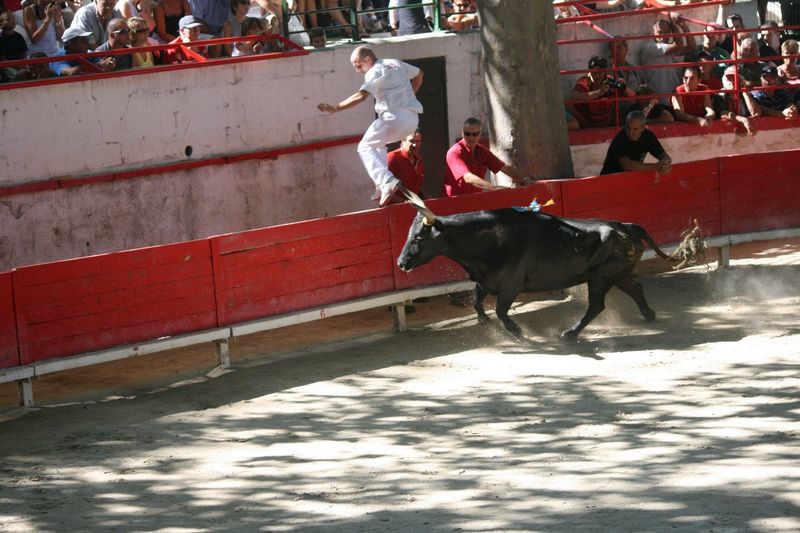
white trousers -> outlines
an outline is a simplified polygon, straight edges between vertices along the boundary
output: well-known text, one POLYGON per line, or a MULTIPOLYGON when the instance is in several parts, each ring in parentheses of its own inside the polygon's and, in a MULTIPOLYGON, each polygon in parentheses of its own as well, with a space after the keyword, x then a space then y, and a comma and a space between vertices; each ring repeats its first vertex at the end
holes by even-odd
POLYGON ((386 144, 401 140, 414 132, 418 124, 418 114, 411 111, 399 110, 383 112, 370 126, 358 144, 357 151, 367 172, 377 188, 382 190, 386 186, 399 180, 389 171, 387 164, 387 151, 386 144))

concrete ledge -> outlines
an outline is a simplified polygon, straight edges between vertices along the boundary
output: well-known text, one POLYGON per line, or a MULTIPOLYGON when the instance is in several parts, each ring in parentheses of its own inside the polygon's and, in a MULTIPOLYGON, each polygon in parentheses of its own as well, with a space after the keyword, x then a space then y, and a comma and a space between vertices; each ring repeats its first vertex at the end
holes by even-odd
POLYGON ((35 375, 34 367, 30 365, 21 366, 3 369, 0 369, 0 383, 19 381, 33 378, 35 375))

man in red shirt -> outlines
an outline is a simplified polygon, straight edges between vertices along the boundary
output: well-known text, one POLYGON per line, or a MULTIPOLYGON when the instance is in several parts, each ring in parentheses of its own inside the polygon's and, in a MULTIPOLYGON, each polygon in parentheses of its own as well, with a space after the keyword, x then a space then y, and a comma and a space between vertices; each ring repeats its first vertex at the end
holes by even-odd
POLYGON ((179 36, 168 44, 178 44, 185 43, 188 47, 177 47, 164 51, 163 64, 180 63, 202 60, 207 57, 207 48, 200 46, 188 46, 192 42, 200 40, 202 21, 191 15, 183 16, 179 21, 179 36))
POLYGON ((486 171, 490 170, 495 173, 502 172, 511 177, 515 184, 523 185, 525 181, 523 175, 514 167, 505 163, 494 155, 489 149, 478 143, 481 132, 481 122, 476 118, 468 118, 463 124, 462 138, 448 150, 446 158, 446 170, 444 180, 444 195, 449 197, 485 191, 490 191, 507 188, 507 187, 493 184, 486 180, 486 171))
MULTIPOLYGON (((401 147, 387 154, 387 162, 390 172, 408 189, 423 198, 422 188, 424 180, 424 165, 421 152, 422 136, 418 127, 414 132, 401 140, 401 147)), ((396 191, 390 203, 399 203, 406 200, 396 191)))
MULTIPOLYGON (((615 79, 606 72, 595 70, 577 80, 570 96, 570 100, 582 102, 571 104, 573 114, 580 124, 582 128, 611 126, 615 115, 615 103, 611 99, 629 94, 631 96, 635 94, 633 91, 635 87, 628 89, 622 77, 615 79)), ((599 56, 593 56, 588 63, 588 69, 607 69, 607 64, 606 58, 599 56)))
POLYGON ((711 103, 710 94, 689 94, 700 91, 708 91, 709 87, 700 83, 700 72, 698 66, 688 66, 684 68, 683 83, 675 89, 676 95, 672 96, 672 104, 675 111, 676 120, 697 124, 705 128, 709 127, 715 116, 711 103))

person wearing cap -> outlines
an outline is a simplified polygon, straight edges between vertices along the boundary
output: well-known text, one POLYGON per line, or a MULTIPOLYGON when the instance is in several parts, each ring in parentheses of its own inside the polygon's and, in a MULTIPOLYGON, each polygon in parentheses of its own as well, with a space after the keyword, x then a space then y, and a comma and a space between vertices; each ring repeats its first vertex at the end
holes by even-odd
POLYGON ((613 121, 615 105, 612 98, 625 96, 627 87, 623 79, 612 77, 610 73, 602 70, 607 68, 607 60, 601 56, 593 56, 588 63, 589 73, 577 80, 570 96, 570 100, 582 102, 573 104, 570 110, 580 124, 582 128, 611 126, 613 121))
MULTIPOLYGON (((761 113, 749 92, 746 91, 738 94, 738 98, 735 97, 736 93, 730 92, 724 92, 719 94, 721 105, 715 108, 718 117, 722 120, 741 124, 749 135, 756 135, 755 122, 750 118, 761 113)), ((725 69, 722 82, 724 91, 731 91, 736 89, 738 72, 735 66, 730 66, 725 69)))
POLYGON ((631 96, 634 94, 635 88, 643 83, 643 71, 639 70, 622 70, 622 68, 632 66, 627 59, 629 48, 626 40, 612 40, 608 42, 610 61, 611 66, 615 69, 612 77, 623 80, 626 86, 626 95, 631 96))
MULTIPOLYGON (((73 54, 83 54, 89 52, 92 33, 77 27, 73 26, 65 30, 62 36, 63 48, 59 50, 55 57, 73 54)), ((85 63, 74 58, 50 63, 50 70, 59 76, 69 76, 84 73, 86 68, 85 63)), ((115 62, 111 56, 104 58, 92 58, 90 61, 95 64, 100 71, 108 71, 113 70, 115 62)))
POLYGON ((90 42, 90 46, 98 46, 108 40, 107 26, 109 21, 114 18, 124 18, 121 12, 115 8, 115 2, 112 0, 94 0, 94 1, 80 8, 75 14, 70 28, 76 28, 83 31, 91 33, 90 42))
POLYGON ((629 171, 653 171, 664 174, 671 172, 671 157, 667 154, 654 133, 647 128, 645 114, 639 110, 633 110, 626 116, 625 125, 615 136, 609 146, 600 175, 629 171), (644 161, 648 153, 658 160, 654 163, 645 163, 644 161))
MULTIPOLYGON (((677 68, 668 66, 669 63, 680 62, 685 54, 692 52, 696 49, 696 42, 694 36, 690 35, 673 37, 666 37, 665 35, 676 33, 686 33, 690 32, 686 21, 677 13, 671 11, 669 19, 658 19, 653 23, 652 32, 654 37, 652 41, 645 43, 640 52, 642 65, 661 65, 661 68, 645 70, 644 74, 645 82, 654 88, 658 94, 669 94, 680 82, 677 68)), ((663 96, 659 100, 664 104, 668 103, 669 97, 663 96)))
MULTIPOLYGON (((733 30, 741 30, 745 28, 742 16, 738 13, 733 13, 726 18, 726 27, 733 30)), ((730 34, 726 34, 718 45, 731 54, 733 53, 733 43, 730 34)), ((735 34, 737 42, 740 44, 746 38, 752 37, 752 33, 745 31, 737 31, 735 34)), ((718 22, 721 26, 721 18, 717 18, 718 22)), ((722 15, 722 9, 718 12, 722 15)))
POLYGON ((782 88, 774 88, 774 86, 779 85, 778 72, 776 67, 772 66, 764 66, 761 72, 761 85, 765 88, 752 91, 753 98, 760 107, 761 115, 766 116, 782 116, 788 119, 794 118, 798 118, 798 110, 797 106, 792 100, 787 90, 782 88))
POLYGON ((356 72, 364 75, 364 81, 358 91, 335 105, 324 103, 317 104, 317 110, 328 113, 334 113, 351 108, 367 100, 370 96, 374 97, 376 118, 371 124, 360 141, 357 150, 360 158, 375 187, 375 193, 371 198, 379 201, 380 208, 387 205, 399 187, 401 182, 388 169, 386 144, 402 139, 413 132, 418 127, 419 115, 423 111, 422 106, 416 97, 416 93, 423 83, 423 72, 415 66, 396 59, 378 59, 371 48, 359 45, 351 54, 350 61, 356 72))
MULTIPOLYGON (((168 43, 173 45, 193 43, 200 40, 202 21, 191 15, 188 15, 181 18, 179 22, 179 37, 168 43)), ((207 57, 207 51, 205 47, 201 46, 189 46, 187 51, 183 46, 177 46, 164 52, 163 61, 164 64, 178 63, 196 61, 198 56, 207 57)))
MULTIPOLYGON (((107 25, 108 40, 93 51, 98 52, 102 52, 127 48, 131 41, 131 36, 127 21, 121 18, 113 18, 107 25)), ((113 70, 121 70, 131 68, 131 56, 127 54, 108 56, 113 62, 114 66, 113 70)))
POLYGON ((715 115, 709 94, 689 94, 704 91, 708 91, 709 87, 700 83, 700 72, 697 66, 688 66, 684 68, 683 83, 675 88, 675 95, 671 97, 676 120, 696 124, 706 128, 710 126, 715 115))

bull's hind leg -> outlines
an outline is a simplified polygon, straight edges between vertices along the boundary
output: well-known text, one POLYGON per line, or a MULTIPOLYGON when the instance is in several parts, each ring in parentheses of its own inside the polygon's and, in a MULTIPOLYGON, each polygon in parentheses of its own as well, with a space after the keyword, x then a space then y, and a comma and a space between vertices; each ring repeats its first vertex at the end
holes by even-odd
POLYGON ((578 322, 570 328, 561 333, 561 337, 568 340, 574 340, 583 329, 597 316, 605 309, 605 296, 612 286, 608 281, 596 278, 588 281, 588 298, 589 304, 586 312, 579 322, 578 322))
POLYGON ((487 324, 490 320, 485 311, 484 304, 484 300, 487 294, 487 292, 478 282, 475 287, 474 296, 475 299, 474 304, 474 308, 477 314, 479 322, 482 324, 487 324))
POLYGON ((633 276, 629 276, 617 282, 616 286, 631 297, 636 303, 641 313, 647 322, 651 322, 655 320, 656 316, 655 312, 649 307, 646 301, 642 286, 633 276))
POLYGON ((502 293, 502 292, 497 295, 496 314, 502 322, 507 330, 518 339, 522 336, 522 331, 519 325, 508 316, 508 312, 517 294, 502 293))

